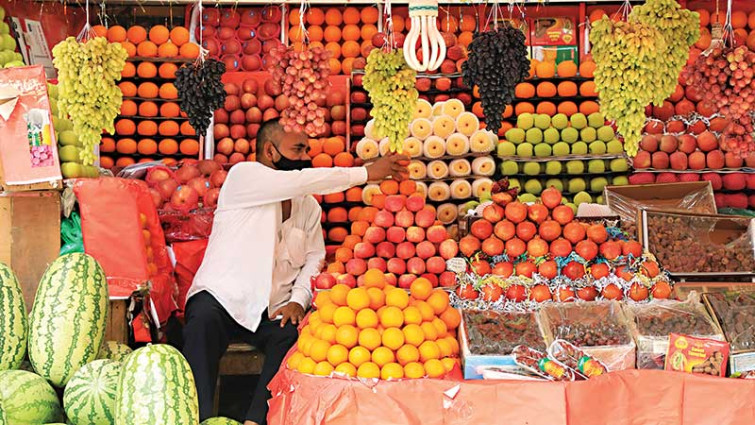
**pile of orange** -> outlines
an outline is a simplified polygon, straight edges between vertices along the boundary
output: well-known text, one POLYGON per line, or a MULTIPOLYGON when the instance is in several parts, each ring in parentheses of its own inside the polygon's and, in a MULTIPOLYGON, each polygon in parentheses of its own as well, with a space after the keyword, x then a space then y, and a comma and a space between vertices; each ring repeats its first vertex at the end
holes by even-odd
MULTIPOLYGON (((315 139, 309 139, 309 148, 308 153, 312 160, 312 167, 317 168, 344 167, 351 167, 355 166, 355 159, 351 152, 346 151, 346 141, 344 137, 340 136, 315 139)), ((332 204, 344 202, 362 202, 361 187, 355 187, 343 192, 339 192, 325 195, 321 198, 325 203, 332 204)))
POLYGON ((200 52, 199 45, 190 42, 190 34, 187 28, 178 26, 170 29, 162 25, 153 26, 147 31, 144 27, 136 25, 127 29, 120 25, 116 25, 111 27, 95 26, 94 30, 96 34, 107 37, 108 41, 121 44, 131 58, 136 56, 152 58, 154 57, 169 58, 179 57, 189 59, 197 58, 200 52))
POLYGON ((317 308, 301 331, 296 351, 287 361, 288 368, 303 373, 324 376, 333 374, 370 379, 439 378, 451 371, 458 362, 459 346, 455 334, 461 318, 460 313, 449 305, 449 295, 441 289, 433 289, 430 281, 420 277, 412 283, 409 293, 402 289, 387 285, 384 274, 380 270, 370 269, 364 275, 365 286, 351 289, 343 284, 335 285, 330 291, 318 293, 315 302, 317 308))

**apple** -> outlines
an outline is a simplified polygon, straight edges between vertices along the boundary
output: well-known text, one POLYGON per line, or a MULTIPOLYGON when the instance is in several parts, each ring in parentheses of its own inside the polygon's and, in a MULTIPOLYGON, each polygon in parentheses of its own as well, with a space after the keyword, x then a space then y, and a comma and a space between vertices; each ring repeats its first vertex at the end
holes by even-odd
POLYGON ((375 246, 368 242, 361 242, 357 243, 354 249, 354 257, 357 258, 365 259, 373 257, 375 254, 375 246))
POLYGON ((210 175, 209 180, 210 183, 213 188, 218 188, 222 187, 227 178, 228 172, 222 169, 218 169, 220 170, 215 171, 210 175))
POLYGON ((411 285, 417 278, 417 276, 412 274, 403 274, 399 277, 398 282, 398 287, 402 288, 403 289, 410 289, 411 285))
POLYGON ((210 188, 206 193, 203 198, 203 206, 207 208, 213 208, 217 206, 218 201, 220 193, 220 188, 210 188))
POLYGON ((404 228, 410 228, 414 223, 414 214, 407 210, 403 210, 396 213, 395 218, 395 224, 404 228))
POLYGON ((441 243, 447 239, 448 239, 448 233, 443 225, 434 225, 427 228, 426 234, 427 240, 431 242, 436 244, 441 243))
POLYGON ((357 286, 357 282, 353 275, 349 274, 341 274, 336 278, 336 282, 339 284, 343 284, 349 287, 350 288, 354 288, 357 286))
POLYGON ((414 243, 419 243, 425 240, 425 230, 417 226, 410 226, 406 231, 406 237, 407 241, 414 243))
POLYGON ((163 205, 164 201, 160 192, 155 188, 149 188, 149 191, 155 205, 156 209, 160 209, 163 205))
POLYGON ((362 274, 366 273, 367 269, 367 263, 364 259, 358 258, 352 258, 346 263, 345 267, 346 273, 356 276, 362 275, 362 274))
MULTIPOLYGON (((406 229, 396 226, 392 226, 387 229, 386 235, 386 239, 390 242, 397 244, 405 241, 406 234, 406 229)), ((377 220, 377 215, 376 218, 377 220)))
POLYGON ((156 167, 151 167, 147 175, 146 181, 151 188, 155 186, 162 181, 174 178, 174 173, 166 167, 158 166, 156 167))
POLYGON ((447 239, 440 243, 438 251, 442 258, 446 260, 456 257, 458 253, 459 249, 459 245, 455 240, 451 239, 447 239))
POLYGON ((412 274, 419 275, 425 273, 426 269, 426 265, 424 260, 418 257, 412 257, 407 262, 407 271, 412 274))
POLYGON ((406 271, 406 263, 403 259, 397 258, 392 258, 387 261, 387 271, 394 274, 399 275, 403 275, 406 271))
POLYGON ((414 243, 409 242, 403 242, 398 244, 396 248, 396 256, 402 259, 407 260, 415 255, 416 251, 414 243))
POLYGON ((377 257, 373 257, 368 260, 367 265, 367 269, 377 269, 385 273, 387 269, 387 265, 385 259, 377 257))
MULTIPOLYGON (((456 274, 449 271, 445 271, 440 274, 439 279, 439 285, 442 287, 451 287, 456 286, 456 274)), ((430 266, 428 262, 428 267, 430 266)))
POLYGON ((380 227, 372 226, 366 230, 363 240, 372 244, 377 244, 385 240, 386 234, 386 230, 380 227))
POLYGON ((434 211, 427 209, 422 209, 416 213, 415 221, 417 226, 424 228, 428 228, 435 223, 436 215, 434 211))
POLYGON ((423 259, 427 259, 434 256, 436 253, 436 247, 432 242, 428 241, 422 241, 417 244, 416 249, 416 254, 419 258, 423 259))
POLYGON ((336 279, 332 274, 328 273, 320 273, 315 279, 315 287, 318 289, 326 289, 324 290, 330 289, 337 284, 336 279))
POLYGON ((163 200, 166 201, 170 200, 175 190, 179 187, 179 183, 174 179, 169 179, 159 182, 156 187, 156 188, 162 197, 163 200))
POLYGON ((187 212, 198 207, 199 196, 196 190, 191 187, 186 185, 178 186, 171 196, 171 206, 177 210, 187 212))

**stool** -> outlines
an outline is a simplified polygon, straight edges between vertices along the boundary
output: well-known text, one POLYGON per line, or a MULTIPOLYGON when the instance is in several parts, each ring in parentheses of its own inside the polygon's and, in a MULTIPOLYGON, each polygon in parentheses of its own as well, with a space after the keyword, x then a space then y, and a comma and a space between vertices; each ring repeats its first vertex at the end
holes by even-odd
POLYGON ((216 417, 218 413, 220 390, 220 386, 221 376, 257 375, 261 373, 264 360, 264 354, 251 345, 244 343, 231 343, 222 358, 220 362, 214 400, 214 414, 216 417))

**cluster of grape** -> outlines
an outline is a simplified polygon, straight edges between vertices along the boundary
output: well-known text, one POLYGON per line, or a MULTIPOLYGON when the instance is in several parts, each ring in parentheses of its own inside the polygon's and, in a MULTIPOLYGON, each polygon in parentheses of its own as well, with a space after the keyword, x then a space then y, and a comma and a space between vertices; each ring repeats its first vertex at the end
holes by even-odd
POLYGON ((659 75, 659 67, 664 70, 663 57, 667 51, 665 39, 655 28, 636 22, 614 21, 605 16, 593 24, 590 34, 590 41, 593 47, 592 53, 596 66, 594 74, 596 89, 599 94, 601 112, 606 119, 615 121, 619 133, 623 136, 625 151, 631 156, 636 156, 645 121, 645 108, 654 98, 658 89, 659 79, 666 78, 676 83, 677 79, 676 75, 659 75))
POLYGON ((416 80, 416 71, 409 67, 404 58, 402 50, 398 49, 387 52, 380 49, 373 49, 368 56, 363 83, 364 88, 368 91, 373 107, 371 114, 374 118, 374 130, 376 135, 381 138, 387 137, 389 141, 390 151, 401 153, 403 149, 403 141, 409 136, 409 125, 415 109, 419 95, 415 86, 416 80))
POLYGON ((53 63, 58 72, 58 90, 59 94, 58 105, 61 116, 69 116, 82 144, 80 156, 83 165, 93 165, 95 158, 94 149, 100 142, 103 129, 110 134, 114 134, 114 119, 119 114, 122 101, 122 92, 114 82, 120 79, 128 54, 120 43, 109 43, 105 37, 96 37, 80 43, 74 37, 68 37, 53 48, 53 63))
POLYGON ((175 84, 178 95, 179 106, 187 114, 190 124, 198 135, 203 135, 209 126, 213 111, 223 106, 225 101, 226 95, 221 78, 226 69, 225 63, 212 59, 208 59, 183 66, 177 70, 175 84))
POLYGON ((486 128, 496 134, 501 126, 501 121, 505 107, 513 102, 516 85, 523 81, 529 74, 530 62, 527 56, 524 32, 506 23, 495 30, 475 34, 473 39, 469 46, 469 59, 462 64, 463 83, 469 87, 478 86, 486 122, 486 128))
POLYGON ((669 77, 679 75, 687 61, 689 56, 689 50, 698 40, 700 36, 699 13, 682 8, 675 0, 647 0, 644 4, 634 7, 629 16, 629 21, 639 23, 656 29, 664 38, 666 47, 654 69, 658 86, 654 93, 653 104, 662 105, 664 100, 673 94, 677 84, 677 79, 669 77))
POLYGON ((327 130, 325 117, 327 113, 325 106, 327 95, 326 91, 329 85, 328 77, 330 73, 329 62, 331 52, 321 47, 309 47, 299 51, 291 47, 280 46, 271 51, 271 56, 276 65, 273 70, 273 80, 279 83, 283 95, 287 97, 288 103, 281 113, 280 123, 286 131, 304 132, 311 137, 324 136, 327 130))
POLYGON ((700 55, 692 66, 686 67, 682 75, 687 84, 696 88, 702 93, 706 94, 702 101, 705 106, 717 109, 724 116, 731 121, 724 130, 722 138, 722 149, 731 152, 740 158, 745 158, 755 151, 753 116, 755 112, 755 53, 746 46, 740 46, 735 48, 715 49, 709 56, 700 55))

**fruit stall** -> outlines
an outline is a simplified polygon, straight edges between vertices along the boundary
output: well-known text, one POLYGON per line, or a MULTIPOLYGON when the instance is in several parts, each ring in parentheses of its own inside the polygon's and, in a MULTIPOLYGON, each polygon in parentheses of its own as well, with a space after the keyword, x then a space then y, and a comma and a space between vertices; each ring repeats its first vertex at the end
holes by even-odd
MULTIPOLYGON (((257 135, 263 123, 276 119, 286 131, 306 134, 311 168, 360 167, 396 153, 408 156, 403 180, 370 181, 335 193, 314 193, 327 260, 311 278, 311 298, 296 341, 270 383, 268 424, 438 423, 618 424, 752 424, 755 368, 755 3, 748 0, 477 0, 141 1, 66 2, 0 0, 0 297, 0 422, 12 424, 239 424, 243 413, 226 400, 246 397, 221 363, 213 418, 200 418, 194 376, 181 351, 186 297, 204 257, 222 190, 231 170, 257 160, 257 135)), ((261 361, 262 351, 250 346, 233 354, 246 373, 261 361)))

